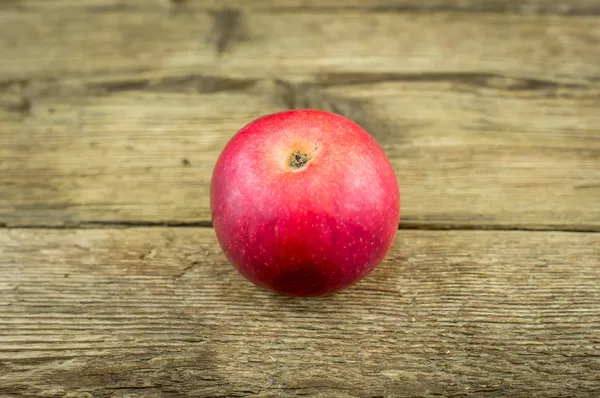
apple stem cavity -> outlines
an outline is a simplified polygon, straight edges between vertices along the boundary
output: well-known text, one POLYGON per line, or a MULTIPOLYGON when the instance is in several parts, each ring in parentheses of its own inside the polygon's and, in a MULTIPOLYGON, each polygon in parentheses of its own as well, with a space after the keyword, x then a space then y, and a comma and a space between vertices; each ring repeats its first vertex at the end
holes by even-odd
POLYGON ((296 150, 292 155, 290 158, 290 162, 289 163, 291 168, 295 170, 298 170, 302 168, 309 162, 310 158, 309 154, 306 153, 299 150, 296 150))

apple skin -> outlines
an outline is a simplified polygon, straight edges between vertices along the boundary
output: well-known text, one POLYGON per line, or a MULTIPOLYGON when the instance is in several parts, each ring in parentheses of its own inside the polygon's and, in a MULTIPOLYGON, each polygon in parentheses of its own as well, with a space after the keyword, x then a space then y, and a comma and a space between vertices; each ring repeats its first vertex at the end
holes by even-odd
POLYGON ((291 110, 264 116, 248 124, 233 136, 220 155, 213 171, 210 192, 212 220, 219 244, 229 260, 242 275, 255 284, 284 295, 309 297, 327 295, 345 288, 360 280, 381 262, 390 249, 398 229, 400 206, 400 194, 394 170, 376 140, 354 122, 340 115, 318 110, 291 110))

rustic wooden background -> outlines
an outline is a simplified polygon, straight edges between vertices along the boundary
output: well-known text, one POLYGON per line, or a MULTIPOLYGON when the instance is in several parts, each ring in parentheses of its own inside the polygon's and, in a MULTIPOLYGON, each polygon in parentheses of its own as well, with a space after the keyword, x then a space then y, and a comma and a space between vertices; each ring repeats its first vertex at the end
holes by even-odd
POLYGON ((497 0, 0 0, 0 397, 218 397, 586 396, 600 397, 600 0, 497 0), (348 116, 367 128, 380 143, 396 169, 402 193, 402 221, 396 242, 386 261, 362 283, 330 298, 305 300, 280 297, 253 287, 234 271, 220 251, 210 225, 208 189, 213 163, 226 142, 241 126, 264 113, 299 107, 323 108, 348 116))

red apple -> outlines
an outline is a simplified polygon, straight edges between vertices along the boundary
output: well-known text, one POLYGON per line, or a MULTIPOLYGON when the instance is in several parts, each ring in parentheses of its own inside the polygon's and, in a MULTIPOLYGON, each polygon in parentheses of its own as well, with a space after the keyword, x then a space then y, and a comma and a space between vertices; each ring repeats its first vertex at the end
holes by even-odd
POLYGON ((258 285, 286 295, 299 296, 319 296, 333 293, 358 281, 377 266, 389 251, 398 228, 400 200, 396 176, 386 156, 375 140, 357 124, 339 115, 319 110, 292 110, 264 116, 243 127, 228 143, 219 157, 212 176, 210 197, 213 224, 220 245, 227 257, 243 276, 258 285))

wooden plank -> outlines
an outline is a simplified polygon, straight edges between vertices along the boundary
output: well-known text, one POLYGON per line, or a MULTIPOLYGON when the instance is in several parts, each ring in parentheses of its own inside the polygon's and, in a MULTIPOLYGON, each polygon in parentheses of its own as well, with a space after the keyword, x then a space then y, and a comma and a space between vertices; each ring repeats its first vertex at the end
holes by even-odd
POLYGON ((129 9, 180 10, 231 8, 246 10, 253 10, 278 9, 282 10, 311 9, 347 9, 351 8, 370 9, 382 9, 392 11, 446 10, 484 12, 506 12, 560 14, 589 14, 597 13, 600 9, 600 2, 596 0, 564 0, 560 1, 546 0, 414 0, 373 0, 366 2, 359 0, 254 0, 59 0, 55 1, 39 0, 5 0, 0 6, 20 9, 37 10, 51 10, 72 12, 77 9, 92 10, 116 8, 125 10, 129 9))
POLYGON ((600 19, 589 16, 539 16, 461 13, 397 13, 352 11, 254 12, 239 14, 232 12, 171 13, 106 11, 91 13, 49 13, 8 11, 0 14, 0 25, 6 34, 0 35, 0 53, 4 54, 0 67, 0 82, 37 78, 58 78, 144 71, 162 71, 211 74, 230 77, 298 79, 320 73, 491 73, 564 82, 594 82, 600 77, 600 19))
POLYGON ((324 107, 345 114, 366 127, 383 147, 395 168, 404 193, 404 221, 431 224, 453 223, 574 226, 600 227, 600 113, 600 91, 575 89, 539 85, 535 82, 490 78, 463 79, 459 75, 454 81, 438 82, 399 82, 341 86, 328 89, 324 93, 305 91, 296 95, 297 107, 324 107))
MULTIPOLYGON (((210 223, 208 188, 213 166, 224 145, 240 127, 263 114, 296 107, 320 108, 340 113, 362 124, 378 141, 396 169, 402 195, 402 224, 408 226, 523 228, 600 230, 600 113, 600 90, 591 88, 547 86, 533 82, 481 77, 442 76, 437 79, 354 84, 370 76, 338 75, 323 77, 323 81, 345 83, 338 86, 292 85, 281 83, 226 80, 214 82, 192 77, 181 80, 157 80, 154 84, 124 79, 121 86, 106 86, 112 91, 99 96, 87 95, 99 88, 92 85, 48 86, 40 89, 25 112, 6 111, 0 124, 0 223, 15 226, 83 225, 93 223, 210 223), (209 93, 182 93, 183 88, 224 87, 225 91, 209 93)), ((18 100, 13 100, 13 109, 18 109, 18 100)))
POLYGON ((12 225, 48 225, 79 224, 91 221, 150 222, 193 222, 210 220, 208 199, 210 178, 216 158, 227 141, 242 125, 266 113, 282 110, 281 106, 270 103, 268 99, 238 93, 222 92, 208 95, 137 93, 95 98, 55 98, 51 101, 37 103, 31 110, 33 116, 0 127, 0 171, 0 221, 12 225))
POLYGON ((217 247, 212 229, 176 228, 134 228, 83 230, 0 230, 0 396, 68 396, 121 397, 142 396, 438 396, 597 396, 600 391, 600 266, 600 234, 503 231, 402 231, 386 261, 357 286, 328 298, 312 300, 283 298, 254 287, 235 272, 217 247))

